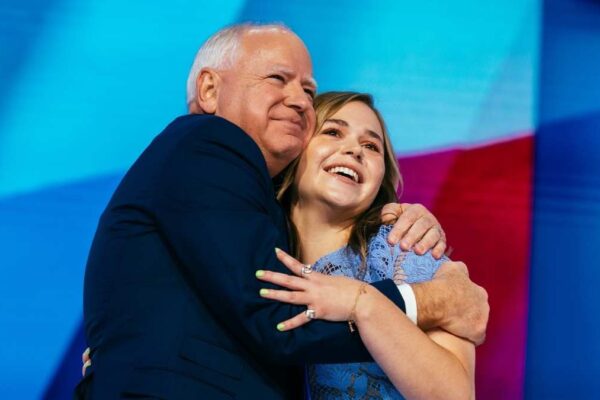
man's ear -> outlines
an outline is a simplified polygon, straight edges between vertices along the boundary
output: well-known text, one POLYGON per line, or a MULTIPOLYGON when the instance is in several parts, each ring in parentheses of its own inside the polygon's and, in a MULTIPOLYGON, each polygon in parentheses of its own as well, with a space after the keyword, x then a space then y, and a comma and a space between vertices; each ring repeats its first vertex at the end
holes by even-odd
POLYGON ((196 100, 198 105, 203 112, 207 114, 215 114, 217 106, 217 101, 220 78, 216 72, 216 71, 210 68, 203 68, 198 75, 196 82, 197 96, 196 100))

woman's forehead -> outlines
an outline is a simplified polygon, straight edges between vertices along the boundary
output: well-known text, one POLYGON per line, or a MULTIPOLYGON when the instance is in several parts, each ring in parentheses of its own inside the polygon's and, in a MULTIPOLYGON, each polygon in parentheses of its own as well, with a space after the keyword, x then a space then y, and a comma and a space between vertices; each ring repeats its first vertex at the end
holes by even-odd
POLYGON ((335 124, 341 127, 357 129, 361 129, 370 134, 373 134, 383 141, 383 129, 379 118, 373 109, 365 103, 358 101, 354 101, 346 104, 334 113, 326 117, 322 124, 335 124))

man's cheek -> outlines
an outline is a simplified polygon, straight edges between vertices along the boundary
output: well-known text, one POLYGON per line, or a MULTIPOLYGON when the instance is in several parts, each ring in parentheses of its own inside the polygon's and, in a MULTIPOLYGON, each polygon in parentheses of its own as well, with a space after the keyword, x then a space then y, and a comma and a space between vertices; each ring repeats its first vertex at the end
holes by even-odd
POLYGON ((312 134, 310 132, 305 135, 305 136, 303 144, 303 150, 307 148, 310 141, 312 134))
POLYGON ((311 139, 313 135, 314 129, 314 125, 312 125, 308 124, 307 128, 304 135, 304 141, 303 139, 304 148, 306 148, 311 139))

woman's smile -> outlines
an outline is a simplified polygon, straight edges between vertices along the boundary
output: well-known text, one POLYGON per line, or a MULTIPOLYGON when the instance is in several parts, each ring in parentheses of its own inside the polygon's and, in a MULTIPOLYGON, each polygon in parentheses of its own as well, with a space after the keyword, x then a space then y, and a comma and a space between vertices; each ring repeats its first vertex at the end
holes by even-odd
POLYGON ((356 170, 351 167, 345 166, 336 166, 332 167, 326 167, 325 171, 337 177, 341 177, 347 180, 351 180, 352 182, 357 184, 361 182, 360 175, 356 170))
POLYGON ((299 199, 303 201, 310 199, 316 200, 319 205, 327 204, 329 209, 336 210, 343 208, 356 215, 369 207, 379 190, 385 171, 383 144, 383 128, 377 116, 371 108, 362 102, 357 101, 346 104, 325 120, 320 128, 311 139, 301 157, 296 177, 299 199))

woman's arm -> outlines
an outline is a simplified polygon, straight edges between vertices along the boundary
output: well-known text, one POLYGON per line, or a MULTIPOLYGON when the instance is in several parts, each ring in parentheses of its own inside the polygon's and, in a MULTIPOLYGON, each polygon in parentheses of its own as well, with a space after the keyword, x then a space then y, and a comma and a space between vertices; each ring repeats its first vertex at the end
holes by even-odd
MULTIPOLYGON (((441 330, 424 333, 408 319, 404 313, 382 294, 370 285, 365 286, 366 292, 359 294, 364 283, 345 277, 324 275, 316 272, 302 275, 301 265, 283 252, 278 252, 278 258, 295 273, 303 278, 267 271, 260 271, 256 274, 258 278, 293 290, 276 290, 260 291, 263 297, 294 304, 304 304, 309 308, 315 310, 316 318, 334 321, 349 320, 352 313, 362 340, 375 360, 402 394, 409 399, 474 399, 474 374, 475 352, 473 344, 441 330)), ((311 321, 303 313, 278 325, 279 330, 291 330, 311 321)))
POLYGON ((375 289, 367 286, 366 293, 359 296, 356 309, 356 324, 363 342, 375 360, 395 386, 407 399, 471 399, 475 398, 474 389, 475 351, 473 344, 439 329, 424 333, 415 325, 392 303, 375 289))

